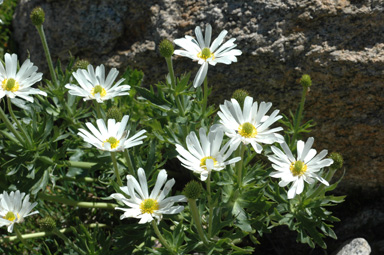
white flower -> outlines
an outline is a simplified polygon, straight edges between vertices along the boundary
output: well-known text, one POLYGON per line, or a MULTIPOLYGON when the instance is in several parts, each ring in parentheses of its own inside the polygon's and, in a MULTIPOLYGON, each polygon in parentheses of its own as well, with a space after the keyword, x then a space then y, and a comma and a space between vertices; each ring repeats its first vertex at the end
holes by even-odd
POLYGON ((137 133, 128 139, 129 131, 128 132, 125 130, 129 117, 128 115, 125 115, 121 122, 116 123, 115 119, 108 119, 106 127, 104 120, 100 119, 96 121, 98 129, 89 122, 85 124, 92 133, 91 133, 84 129, 79 129, 78 135, 82 137, 85 141, 91 144, 101 150, 110 151, 122 151, 129 148, 143 143, 142 139, 146 138, 148 136, 141 136, 147 131, 142 130, 137 133))
MULTIPOLYGON (((16 54, 9 55, 11 54, 6 53, 4 57, 5 57, 5 68, 0 60, 0 99, 8 95, 12 102, 15 97, 19 97, 27 101, 32 102, 34 101, 33 97, 29 96, 31 94, 39 94, 47 97, 47 93, 35 88, 31 88, 31 86, 42 79, 42 73, 38 73, 36 72, 38 68, 28 59, 24 61, 24 62, 17 72, 18 58, 16 54)), ((19 103, 23 101, 18 100, 19 103)))
POLYGON ((29 195, 25 196, 25 192, 22 193, 18 190, 15 192, 12 191, 9 195, 5 190, 0 198, 0 227, 7 226, 8 232, 13 232, 13 228, 15 223, 22 223, 25 217, 38 213, 38 211, 30 212, 37 204, 35 201, 32 205, 29 201, 29 195))
POLYGON ((174 54, 190 58, 195 61, 197 61, 201 66, 195 78, 193 84, 195 88, 201 85, 205 78, 208 70, 208 64, 215 65, 218 63, 230 64, 233 62, 238 62, 236 57, 242 54, 241 50, 235 49, 236 44, 234 44, 235 38, 230 39, 222 45, 223 40, 227 33, 227 31, 223 30, 211 45, 211 38, 212 28, 210 24, 207 24, 205 31, 205 40, 203 37, 201 29, 198 25, 195 29, 195 33, 197 38, 197 42, 192 36, 184 36, 186 37, 174 40, 175 44, 179 46, 185 50, 175 50, 174 54))
POLYGON ((150 222, 156 218, 159 223, 162 218, 163 214, 176 214, 182 211, 185 207, 180 205, 172 206, 178 202, 187 202, 187 198, 183 195, 181 195, 166 197, 175 183, 174 179, 169 180, 166 182, 167 178, 167 174, 165 170, 161 170, 158 175, 156 183, 152 191, 149 196, 147 181, 145 173, 143 169, 139 167, 138 172, 139 182, 131 175, 127 175, 127 186, 120 187, 121 190, 131 198, 127 199, 124 195, 117 193, 112 194, 111 197, 125 204, 128 208, 115 207, 115 209, 124 211, 124 215, 121 215, 120 219, 131 217, 140 219, 139 224, 150 222), (165 182, 163 190, 161 189, 165 182))
POLYGON ((89 100, 95 99, 98 103, 102 103, 103 101, 111 99, 117 96, 130 95, 126 91, 130 90, 130 85, 120 85, 125 79, 121 79, 113 86, 112 86, 119 72, 114 68, 111 69, 107 77, 105 79, 105 70, 104 65, 97 66, 95 71, 92 65, 88 65, 88 71, 83 69, 78 69, 73 75, 81 87, 73 84, 66 84, 65 87, 69 89, 69 94, 84 97, 84 101, 89 100))
POLYGON ((305 144, 301 139, 297 143, 297 159, 294 158, 288 146, 285 142, 281 144, 285 154, 279 149, 273 146, 271 148, 274 154, 273 156, 268 156, 268 159, 273 162, 272 167, 277 171, 270 174, 271 177, 280 178, 279 186, 284 187, 290 183, 293 182, 293 183, 288 192, 288 199, 294 198, 295 194, 301 194, 304 188, 304 181, 310 184, 314 183, 314 178, 328 186, 328 182, 317 174, 321 169, 321 168, 329 166, 333 163, 333 159, 323 159, 327 154, 327 150, 323 150, 315 157, 316 153, 316 149, 311 149, 315 138, 310 137, 305 144))
POLYGON ((205 181, 207 178, 211 170, 219 171, 225 168, 226 165, 238 162, 242 158, 238 157, 226 161, 231 155, 234 150, 228 141, 221 149, 224 134, 222 129, 220 128, 215 129, 211 128, 207 136, 207 132, 205 128, 200 128, 199 132, 200 142, 193 131, 186 137, 187 150, 182 146, 176 143, 176 149, 179 154, 177 157, 182 163, 184 167, 196 173, 200 174, 201 181, 205 181))
POLYGON ((260 143, 269 144, 276 142, 284 142, 284 137, 277 133, 275 133, 284 129, 281 127, 270 129, 268 128, 283 116, 277 115, 280 110, 276 110, 269 116, 265 115, 271 107, 272 103, 261 102, 259 106, 257 102, 254 102, 252 97, 247 96, 244 101, 243 111, 236 99, 231 99, 231 102, 226 100, 224 105, 220 105, 221 111, 218 112, 219 117, 221 118, 220 122, 224 127, 227 136, 231 138, 231 141, 236 149, 242 141, 245 144, 251 144, 254 149, 257 153, 261 153, 262 149, 263 149, 260 143))

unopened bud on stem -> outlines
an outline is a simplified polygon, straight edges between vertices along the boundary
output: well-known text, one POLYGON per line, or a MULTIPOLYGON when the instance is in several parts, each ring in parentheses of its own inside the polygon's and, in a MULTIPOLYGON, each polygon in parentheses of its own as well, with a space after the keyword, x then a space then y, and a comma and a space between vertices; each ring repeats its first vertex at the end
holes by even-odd
POLYGON ((311 78, 308 74, 305 74, 301 77, 300 81, 301 85, 306 88, 309 88, 312 84, 311 78))
POLYGON ((244 101, 247 96, 249 96, 249 95, 248 91, 242 89, 238 89, 236 90, 235 90, 232 96, 232 98, 236 99, 239 104, 241 107, 242 109, 243 107, 244 101))
POLYGON ((202 188, 200 183, 196 181, 189 181, 191 182, 187 183, 185 187, 184 186, 183 194, 189 199, 198 199, 200 196, 202 188))
POLYGON ((174 51, 174 47, 172 42, 167 39, 163 39, 165 40, 162 40, 159 46, 159 50, 161 55, 162 56, 166 58, 171 57, 173 55, 174 51))
POLYGON ((31 22, 36 26, 39 26, 43 24, 45 20, 45 15, 44 11, 41 7, 37 7, 33 9, 30 15, 31 22))

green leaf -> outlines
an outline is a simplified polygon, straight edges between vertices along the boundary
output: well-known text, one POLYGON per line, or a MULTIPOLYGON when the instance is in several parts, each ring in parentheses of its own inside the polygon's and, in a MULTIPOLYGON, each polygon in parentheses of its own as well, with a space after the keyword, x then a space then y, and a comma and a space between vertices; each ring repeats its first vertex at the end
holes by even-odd
POLYGON ((43 176, 41 177, 39 181, 35 183, 36 184, 32 186, 31 190, 31 194, 36 195, 40 190, 44 191, 48 183, 49 179, 49 169, 51 168, 47 168, 44 172, 43 176))

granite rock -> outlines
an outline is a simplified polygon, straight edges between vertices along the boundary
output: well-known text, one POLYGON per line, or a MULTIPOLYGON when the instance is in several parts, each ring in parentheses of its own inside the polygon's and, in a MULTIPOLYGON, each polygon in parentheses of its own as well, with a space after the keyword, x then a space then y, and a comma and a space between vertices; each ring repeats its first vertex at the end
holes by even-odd
MULTIPOLYGON (((257 101, 270 101, 285 114, 298 104, 301 94, 298 80, 304 72, 310 74, 313 82, 306 104, 305 119, 313 119, 317 124, 310 135, 315 137, 315 148, 319 151, 323 149, 340 152, 344 157, 346 174, 341 184, 341 189, 361 188, 366 189, 379 188, 384 182, 383 132, 384 108, 384 41, 382 35, 384 31, 384 4, 382 0, 283 0, 227 1, 157 0, 144 1, 112 0, 78 0, 74 1, 58 0, 20 0, 13 24, 15 39, 19 46, 19 54, 23 60, 29 51, 33 62, 44 68, 44 56, 37 34, 28 19, 31 8, 41 6, 46 12, 45 29, 53 58, 68 59, 69 53, 87 59, 95 65, 103 63, 123 70, 128 66, 141 69, 146 73, 144 85, 153 84, 166 75, 166 66, 157 52, 157 46, 163 38, 173 39, 193 34, 195 26, 211 23, 214 38, 224 29, 228 30, 228 37, 234 37, 243 53, 233 65, 218 65, 209 69, 208 78, 216 96, 212 101, 217 105, 229 98, 234 89, 241 88, 248 90, 257 101)), ((174 57, 175 73, 190 71, 195 74, 199 66, 185 58, 174 57)), ((341 170, 336 177, 341 177, 341 170)))
POLYGON ((368 255, 371 253, 371 249, 367 241, 363 238, 356 238, 352 240, 350 240, 344 244, 341 248, 335 255, 368 255))

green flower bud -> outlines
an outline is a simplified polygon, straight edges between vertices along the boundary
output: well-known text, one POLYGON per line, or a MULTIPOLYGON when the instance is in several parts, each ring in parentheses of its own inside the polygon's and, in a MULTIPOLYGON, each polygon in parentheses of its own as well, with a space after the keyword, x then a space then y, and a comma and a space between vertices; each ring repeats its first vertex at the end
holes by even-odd
POLYGON ((44 23, 45 19, 45 15, 44 11, 41 7, 37 7, 33 9, 30 15, 30 18, 33 24, 33 25, 38 26, 42 25, 44 23))
POLYGON ((163 39, 165 40, 162 40, 159 46, 159 49, 161 56, 166 57, 164 58, 171 57, 173 55, 174 51, 174 47, 172 42, 167 39, 163 39))
POLYGON ((122 120, 123 116, 122 112, 121 111, 118 107, 114 106, 110 107, 107 113, 107 119, 114 119, 117 121, 115 122, 120 122, 122 120))
POLYGON ((303 87, 309 88, 312 84, 311 77, 307 74, 305 74, 301 77, 300 82, 303 87))
POLYGON ((83 59, 81 60, 76 61, 73 67, 73 70, 76 71, 79 69, 87 69, 88 65, 90 64, 89 61, 83 59))
POLYGON ((48 216, 43 218, 38 221, 39 224, 41 229, 46 232, 50 232, 54 230, 56 227, 56 223, 54 219, 52 217, 48 216))
POLYGON ((335 170, 342 168, 343 164, 343 158, 340 154, 336 152, 332 152, 330 155, 330 158, 333 159, 334 163, 330 166, 332 169, 337 169, 335 170))
POLYGON ((249 95, 248 91, 242 89, 238 89, 236 90, 235 90, 232 96, 232 98, 236 99, 239 104, 240 104, 241 108, 243 108, 244 101, 247 96, 249 96, 249 95))
POLYGON ((185 187, 184 186, 183 194, 189 199, 198 199, 200 196, 202 189, 201 185, 199 182, 195 181, 189 181, 191 182, 187 183, 185 187))

